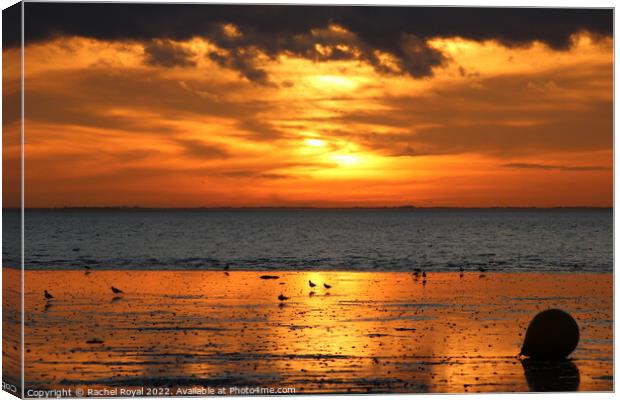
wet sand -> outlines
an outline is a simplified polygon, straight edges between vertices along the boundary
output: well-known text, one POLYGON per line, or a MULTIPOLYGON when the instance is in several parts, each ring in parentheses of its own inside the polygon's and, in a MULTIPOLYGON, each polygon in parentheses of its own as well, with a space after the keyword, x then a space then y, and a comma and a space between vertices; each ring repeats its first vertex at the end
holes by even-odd
POLYGON ((321 272, 243 272, 97 271, 26 271, 25 278, 26 389, 75 388, 87 389, 160 387, 170 389, 200 387, 220 388, 249 387, 295 388, 296 393, 401 392, 515 392, 554 390, 613 391, 612 274, 524 274, 488 273, 483 278, 477 273, 429 273, 426 284, 407 273, 321 272), (530 365, 517 358, 527 324, 538 311, 552 307, 565 309, 576 318, 581 330, 581 342, 569 361, 550 365, 530 365), (46 304, 42 290, 48 289, 56 298, 46 304), (109 286, 121 288, 126 294, 115 296, 109 286), (311 296, 308 279, 318 284, 311 296), (277 298, 281 293, 291 298, 281 303, 277 298), (259 279, 264 275, 277 275, 280 279, 259 279), (328 290, 323 287, 324 281, 333 286, 328 290))

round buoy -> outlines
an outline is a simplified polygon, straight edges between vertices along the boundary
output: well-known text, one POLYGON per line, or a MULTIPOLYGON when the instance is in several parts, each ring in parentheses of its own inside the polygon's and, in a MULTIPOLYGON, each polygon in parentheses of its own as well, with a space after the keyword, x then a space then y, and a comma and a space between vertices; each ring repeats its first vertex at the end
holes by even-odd
POLYGON ((550 309, 541 312, 535 316, 528 326, 521 351, 521 355, 529 357, 532 359, 551 360, 564 359, 576 349, 579 339, 579 329, 575 320, 567 313, 558 309, 550 309))

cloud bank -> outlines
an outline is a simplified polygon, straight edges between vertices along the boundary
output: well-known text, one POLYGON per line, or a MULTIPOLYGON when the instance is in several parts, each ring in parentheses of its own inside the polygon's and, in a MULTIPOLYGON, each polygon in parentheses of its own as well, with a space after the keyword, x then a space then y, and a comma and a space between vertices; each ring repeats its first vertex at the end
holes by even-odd
MULTIPOLYGON (((385 73, 406 74, 415 78, 432 77, 434 68, 444 65, 448 61, 444 53, 428 45, 428 39, 454 37, 478 41, 494 40, 508 47, 526 46, 535 41, 541 42, 556 50, 565 50, 570 47, 572 35, 585 31, 596 37, 610 37, 613 33, 613 11, 603 9, 495 8, 324 6, 219 5, 172 4, 82 4, 30 3, 25 6, 26 23, 25 38, 27 44, 65 35, 115 41, 137 41, 147 43, 146 63, 170 67, 192 63, 188 56, 165 42, 186 40, 196 37, 206 38, 221 50, 208 55, 211 59, 228 68, 234 69, 247 79, 262 84, 269 84, 269 78, 255 55, 260 54, 272 59, 281 54, 289 54, 315 60, 357 60, 370 63, 376 70, 385 73), (388 55, 392 62, 384 62, 388 55)), ((4 35, 4 46, 18 46, 21 38, 7 30, 4 35)))

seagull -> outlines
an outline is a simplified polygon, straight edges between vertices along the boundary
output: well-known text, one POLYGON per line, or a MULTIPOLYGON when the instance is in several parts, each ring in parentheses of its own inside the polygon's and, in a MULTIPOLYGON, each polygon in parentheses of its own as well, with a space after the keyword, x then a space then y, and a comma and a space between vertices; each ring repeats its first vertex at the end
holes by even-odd
POLYGON ((278 298, 280 301, 284 301, 289 299, 289 297, 287 297, 282 294, 281 293, 278 297, 278 298))
POLYGON ((124 293, 123 291, 119 289, 114 287, 115 286, 111 286, 111 289, 114 294, 119 294, 124 293))
POLYGON ((425 278, 426 278, 426 274, 425 270, 422 274, 422 277, 425 278))
POLYGON ((325 289, 330 289, 332 286, 326 283, 322 284, 324 285, 325 289))
POLYGON ((46 300, 50 300, 54 298, 54 296, 50 294, 47 290, 44 290, 44 296, 46 300))
POLYGON ((312 288, 316 286, 315 282, 314 284, 311 280, 307 281, 309 282, 309 286, 312 288))

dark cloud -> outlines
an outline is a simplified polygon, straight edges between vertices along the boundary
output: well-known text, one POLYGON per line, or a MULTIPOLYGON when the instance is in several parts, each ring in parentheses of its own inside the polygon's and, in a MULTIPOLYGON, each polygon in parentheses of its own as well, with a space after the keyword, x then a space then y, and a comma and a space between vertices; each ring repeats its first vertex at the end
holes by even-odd
POLYGON ((230 68, 238 71, 240 75, 251 81, 266 85, 271 85, 267 74, 264 70, 257 68, 248 56, 248 54, 233 50, 227 54, 222 54, 215 52, 209 53, 209 58, 213 61, 224 67, 230 68))
POLYGON ((170 42, 171 41, 154 41, 144 47, 146 64, 155 66, 172 67, 181 66, 179 67, 195 66, 196 62, 192 58, 192 53, 181 46, 170 42))
POLYGON ((406 34, 402 40, 402 51, 400 56, 402 68, 414 77, 423 77, 432 75, 432 68, 444 64, 446 59, 438 50, 428 47, 424 40, 414 35, 406 34))
POLYGON ((22 1, 2 10, 2 44, 4 48, 12 46, 17 46, 21 44, 22 29, 21 22, 21 15, 22 1))
POLYGON ((186 155, 195 158, 207 160, 214 159, 223 159, 229 157, 229 154, 223 149, 217 146, 209 144, 197 139, 174 139, 174 142, 182 147, 186 155))
POLYGON ((555 165, 548 164, 526 163, 508 163, 506 164, 502 164, 501 167, 519 169, 527 169, 546 170, 569 171, 598 171, 609 170, 609 167, 595 166, 577 166, 555 165))
MULTIPOLYGON (((42 41, 60 35, 73 35, 109 40, 133 40, 148 43, 154 40, 184 40, 196 37, 206 37, 228 52, 224 55, 216 53, 209 56, 222 65, 237 70, 247 79, 264 84, 269 83, 265 72, 251 57, 257 50, 271 58, 283 52, 318 60, 355 59, 366 61, 382 72, 396 72, 382 65, 376 57, 375 50, 391 54, 396 58, 400 71, 415 77, 431 76, 433 68, 443 65, 446 61, 441 53, 427 45, 428 38, 457 36, 478 41, 494 39, 508 46, 524 46, 538 40, 559 51, 570 47, 572 34, 585 30, 596 36, 611 37, 613 30, 613 10, 607 9, 493 8, 327 6, 219 5, 177 4, 104 4, 29 3, 25 6, 26 14, 26 42, 42 41), (239 28, 239 35, 229 35, 223 29, 224 24, 233 24, 239 28), (346 31, 327 29, 334 24, 343 27, 346 31), (325 47, 324 52, 315 48, 317 43, 325 47)), ((17 45, 20 41, 11 35, 4 42, 9 45, 17 45)))

